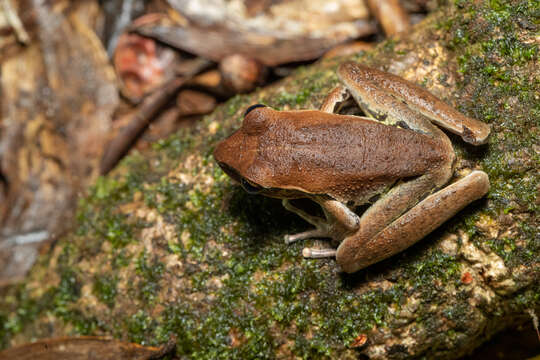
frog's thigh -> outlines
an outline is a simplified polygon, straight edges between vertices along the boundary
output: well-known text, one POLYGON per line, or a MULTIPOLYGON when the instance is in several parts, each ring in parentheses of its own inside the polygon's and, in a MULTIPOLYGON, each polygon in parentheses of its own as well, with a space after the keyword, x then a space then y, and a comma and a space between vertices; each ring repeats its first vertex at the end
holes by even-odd
POLYGON ((434 230, 470 203, 486 194, 489 189, 489 180, 487 174, 481 171, 474 171, 467 176, 426 198, 387 226, 371 238, 363 238, 359 235, 354 235, 344 240, 338 249, 336 256, 338 263, 345 272, 354 272, 391 256, 405 249, 434 230))
POLYGON ((347 230, 350 231, 356 231, 359 227, 360 222, 360 218, 351 210, 344 204, 336 200, 330 199, 313 199, 320 204, 324 211, 328 220, 335 220, 347 230))

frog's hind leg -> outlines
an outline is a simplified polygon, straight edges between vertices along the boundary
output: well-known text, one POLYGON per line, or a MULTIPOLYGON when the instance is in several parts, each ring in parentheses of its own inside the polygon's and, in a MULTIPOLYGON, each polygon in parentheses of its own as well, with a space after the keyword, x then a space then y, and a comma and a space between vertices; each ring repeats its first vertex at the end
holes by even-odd
POLYGON ((387 73, 352 62, 345 62, 338 68, 338 76, 346 84, 361 108, 370 116, 386 123, 400 125, 401 121, 407 119, 406 124, 414 130, 421 131, 430 128, 415 114, 419 113, 432 122, 462 137, 463 140, 474 145, 486 143, 490 132, 490 125, 466 116, 442 101, 425 89, 411 82, 392 74, 387 73))
MULTIPOLYGON (((345 239, 337 250, 336 259, 342 270, 348 273, 352 273, 391 256, 404 250, 434 230, 470 203, 486 194, 489 189, 489 180, 487 174, 481 171, 474 171, 463 178, 429 196, 401 215, 385 224, 378 223, 378 215, 384 218, 388 203, 384 204, 375 213, 365 214, 362 218, 359 232, 345 239), (367 231, 362 231, 364 224, 368 227, 367 231)), ((395 194, 390 200, 395 199, 399 200, 399 194, 395 194)))
POLYGON ((344 86, 339 85, 335 88, 328 94, 320 108, 320 112, 321 111, 329 113, 333 113, 336 111, 336 107, 338 107, 340 103, 343 103, 350 98, 350 94, 344 86))
MULTIPOLYGON (((320 204, 325 214, 326 219, 309 214, 302 210, 292 205, 289 200, 283 199, 283 206, 288 210, 298 215, 311 224, 315 226, 315 229, 292 235, 285 235, 285 242, 288 244, 301 240, 312 238, 331 238, 339 242, 347 235, 357 231, 360 221, 359 217, 345 205, 338 201, 325 197, 314 197, 313 200, 320 204)), ((304 248, 303 253, 304 257, 313 258, 334 257, 336 249, 326 249, 304 248)))

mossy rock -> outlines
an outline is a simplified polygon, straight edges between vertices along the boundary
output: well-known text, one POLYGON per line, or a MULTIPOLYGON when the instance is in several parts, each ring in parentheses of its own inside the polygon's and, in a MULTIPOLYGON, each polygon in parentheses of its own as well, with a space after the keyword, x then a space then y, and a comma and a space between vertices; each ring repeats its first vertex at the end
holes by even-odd
POLYGON ((245 107, 261 102, 278 109, 316 108, 337 82, 335 70, 341 58, 301 68, 284 81, 249 95, 235 97, 195 127, 156 144, 150 153, 130 155, 112 175, 101 179, 80 202, 76 229, 59 240, 49 255, 44 255, 23 284, 4 291, 0 309, 0 341, 4 347, 44 337, 80 334, 106 334, 143 344, 161 344, 176 334, 178 355, 198 359, 299 358, 356 358, 364 354, 372 358, 456 358, 472 350, 493 334, 528 317, 528 310, 538 313, 540 307, 538 215, 539 123, 540 114, 537 28, 539 9, 537 1, 455 1, 433 14, 402 38, 387 41, 371 52, 352 59, 395 73, 423 86, 468 115, 491 124, 493 133, 487 145, 473 148, 450 134, 458 155, 456 175, 471 167, 487 171, 492 185, 488 197, 474 203, 409 250, 352 275, 339 274, 334 260, 304 260, 301 255, 302 244, 285 245, 282 235, 309 228, 303 221, 284 210, 278 200, 249 195, 232 183, 211 158, 214 145, 240 125, 245 107), (357 347, 365 335, 368 343, 357 347))

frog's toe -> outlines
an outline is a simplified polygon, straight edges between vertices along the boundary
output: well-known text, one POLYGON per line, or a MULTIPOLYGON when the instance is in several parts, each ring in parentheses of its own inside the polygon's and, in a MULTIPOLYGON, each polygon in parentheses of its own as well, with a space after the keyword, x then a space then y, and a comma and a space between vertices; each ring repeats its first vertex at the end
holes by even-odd
POLYGON ((322 229, 315 229, 311 230, 295 234, 288 234, 284 236, 285 242, 286 244, 290 244, 297 241, 312 238, 330 237, 327 231, 326 231, 322 229))
POLYGON ((327 248, 323 249, 311 248, 304 248, 302 252, 303 257, 306 258, 322 258, 335 257, 336 255, 336 249, 327 248))

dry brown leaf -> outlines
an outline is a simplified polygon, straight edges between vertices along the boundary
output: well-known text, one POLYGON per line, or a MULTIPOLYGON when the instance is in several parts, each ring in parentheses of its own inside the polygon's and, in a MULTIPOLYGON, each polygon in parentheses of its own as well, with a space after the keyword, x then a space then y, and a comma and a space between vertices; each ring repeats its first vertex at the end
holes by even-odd
POLYGON ((0 359, 35 360, 141 360, 159 359, 173 350, 175 344, 173 341, 161 347, 145 347, 138 344, 124 342, 108 338, 86 336, 88 337, 59 338, 40 340, 36 342, 21 345, 10 348, 0 352, 0 359))

